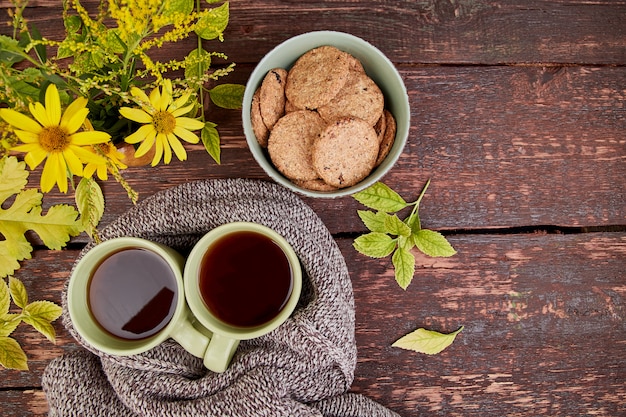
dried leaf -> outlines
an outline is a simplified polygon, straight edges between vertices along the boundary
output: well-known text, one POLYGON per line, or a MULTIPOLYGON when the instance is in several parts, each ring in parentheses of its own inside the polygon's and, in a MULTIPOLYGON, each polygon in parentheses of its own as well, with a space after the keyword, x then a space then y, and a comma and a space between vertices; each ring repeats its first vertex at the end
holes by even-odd
POLYGON ((462 325, 457 331, 447 334, 440 333, 435 331, 420 328, 404 336, 395 342, 392 346, 404 349, 427 354, 432 355, 439 353, 452 344, 458 334, 465 328, 462 325))
POLYGON ((92 178, 83 177, 79 183, 75 192, 75 200, 80 216, 80 221, 84 230, 94 240, 98 241, 97 232, 97 227, 104 213, 105 207, 105 201, 100 185, 92 178))

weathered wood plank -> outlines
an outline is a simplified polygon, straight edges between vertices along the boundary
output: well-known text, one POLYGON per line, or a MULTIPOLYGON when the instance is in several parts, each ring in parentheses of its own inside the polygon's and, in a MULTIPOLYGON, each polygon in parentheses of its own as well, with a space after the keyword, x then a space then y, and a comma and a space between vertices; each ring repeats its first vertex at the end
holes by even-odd
MULTIPOLYGON (((406 416, 428 412, 437 415, 470 415, 478 410, 489 416, 539 414, 556 416, 587 415, 615 416, 626 407, 626 321, 626 284, 623 267, 626 261, 626 233, 586 233, 569 235, 485 235, 451 236, 450 241, 460 253, 449 259, 418 258, 418 268, 413 282, 405 292, 394 281, 389 259, 372 260, 355 252, 349 239, 337 240, 350 269, 355 295, 358 362, 353 390, 364 393, 406 416), (420 326, 449 333, 462 325, 466 326, 453 345, 439 355, 428 356, 392 348, 391 343, 420 326)), ((46 252, 38 251, 34 260, 27 262, 17 275, 25 281, 33 298, 49 298, 59 302, 61 288, 76 255, 76 251, 46 252), (36 274, 43 268, 54 272, 48 280, 36 274)), ((76 348, 60 328, 60 344, 52 349, 33 332, 26 328, 15 337, 25 339, 32 372, 3 371, 2 388, 37 387, 46 364, 51 357, 76 348)))
MULTIPOLYGON (((492 64, 515 63, 527 63, 626 64, 626 27, 623 23, 626 13, 626 5, 621 1, 586 2, 574 0, 504 0, 493 2, 471 0, 417 1, 410 0, 390 2, 380 1, 324 1, 302 2, 270 0, 252 2, 230 1, 230 21, 223 44, 215 42, 209 43, 239 63, 256 62, 277 43, 300 33, 316 30, 337 30, 351 33, 375 44, 395 62, 414 63, 492 64)), ((38 1, 31 4, 39 7, 27 9, 27 18, 53 39, 62 39, 63 33, 59 3, 52 1, 38 1)), ((96 10, 97 0, 82 1, 91 10, 96 10)), ((189 51, 195 48, 195 41, 182 43, 189 51)), ((177 53, 171 48, 160 51, 166 56, 177 53)), ((1 0, 0 8, 10 7, 10 1, 1 0)))
POLYGON ((48 415, 48 407, 44 392, 40 389, 27 389, 29 390, 19 391, 15 390, 11 391, 0 391, 0 402, 2 405, 2 413, 3 417, 43 417, 48 415))
MULTIPOLYGON (((576 227, 624 225, 626 221, 626 197, 623 180, 626 176, 626 112, 626 73, 622 68, 602 67, 555 67, 545 68, 523 67, 400 67, 409 92, 412 114, 409 142, 396 166, 383 180, 396 189, 408 200, 416 198, 425 181, 431 177, 432 183, 422 205, 422 217, 430 227, 441 229, 473 229, 555 225, 576 227)), ((238 111, 217 110, 209 117, 219 125, 223 146, 222 165, 217 166, 200 146, 190 146, 189 159, 184 163, 177 162, 157 168, 132 168, 125 172, 130 184, 145 198, 160 190, 195 179, 238 177, 267 179, 245 145, 238 111)), ((355 211, 361 207, 351 197, 334 200, 307 200, 334 233, 364 230, 355 211)), ((108 204, 103 226, 132 206, 122 188, 111 179, 104 187, 108 204)), ((240 68, 229 82, 245 82, 251 68, 240 68)), ((46 204, 67 202, 67 196, 52 193, 46 197, 46 204)), ((31 184, 38 184, 39 170, 32 174, 31 184)))

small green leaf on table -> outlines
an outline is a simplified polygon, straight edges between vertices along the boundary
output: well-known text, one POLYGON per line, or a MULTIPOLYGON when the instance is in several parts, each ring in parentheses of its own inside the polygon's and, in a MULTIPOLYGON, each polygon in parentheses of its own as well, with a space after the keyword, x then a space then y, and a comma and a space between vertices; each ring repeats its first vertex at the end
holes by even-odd
POLYGON ((430 330, 420 328, 404 336, 395 342, 392 346, 425 354, 432 355, 439 353, 452 344, 458 334, 465 328, 462 325, 459 329, 451 333, 445 334, 430 330))

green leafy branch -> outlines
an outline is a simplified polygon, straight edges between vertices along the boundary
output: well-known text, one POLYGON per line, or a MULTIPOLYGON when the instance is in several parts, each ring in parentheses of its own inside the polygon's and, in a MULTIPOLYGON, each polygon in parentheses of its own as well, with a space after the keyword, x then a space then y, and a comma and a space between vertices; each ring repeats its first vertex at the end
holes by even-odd
POLYGON ((0 280, 0 365, 8 369, 28 370, 27 357, 24 351, 18 342, 10 336, 17 327, 23 322, 31 326, 54 344, 56 335, 52 322, 59 318, 62 313, 61 307, 49 301, 37 301, 29 302, 26 288, 21 281, 13 277, 9 277, 8 284, 4 279, 0 280), (21 310, 17 313, 10 312, 11 300, 21 310))
POLYGON ((457 252, 440 232, 422 228, 419 213, 419 205, 430 183, 430 179, 425 185, 416 202, 407 203, 399 194, 383 183, 379 182, 353 196, 358 202, 375 211, 365 210, 359 210, 358 215, 370 232, 355 239, 353 246, 359 252, 367 256, 375 258, 381 258, 392 255, 392 262, 395 272, 395 279, 402 289, 406 289, 411 282, 415 272, 415 257, 410 251, 415 247, 426 255, 433 257, 450 257, 457 252), (412 206, 413 207, 409 216, 403 220, 399 218, 398 212, 412 206))

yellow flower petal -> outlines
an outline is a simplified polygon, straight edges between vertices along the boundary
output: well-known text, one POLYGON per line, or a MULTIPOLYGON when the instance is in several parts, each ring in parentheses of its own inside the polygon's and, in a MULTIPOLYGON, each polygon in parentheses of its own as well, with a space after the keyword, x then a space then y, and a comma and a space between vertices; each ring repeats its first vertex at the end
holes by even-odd
POLYGON ((193 103, 189 105, 184 107, 179 108, 175 108, 171 113, 174 117, 177 117, 182 116, 188 113, 194 108, 194 104, 193 103))
POLYGON ((132 87, 131 90, 131 95, 136 98, 145 103, 146 104, 150 103, 150 100, 146 94, 140 89, 136 87, 132 87))
POLYGON ((158 110, 160 107, 161 99, 161 95, 158 87, 155 87, 150 94, 150 102, 152 106, 153 107, 158 110))
POLYGON ((187 154, 185 149, 181 143, 178 139, 174 134, 170 134, 166 136, 170 146, 179 160, 183 161, 187 159, 187 154))
POLYGON ((71 135, 70 138, 72 144, 82 146, 86 145, 90 145, 109 142, 110 136, 108 133, 100 131, 83 131, 71 135))
POLYGON ((97 169, 97 174, 98 178, 104 181, 106 181, 108 178, 108 171, 106 165, 99 165, 97 169))
POLYGON ((53 84, 50 84, 46 91, 45 98, 45 108, 48 118, 49 122, 53 125, 59 125, 61 118, 61 111, 62 113, 60 98, 57 87, 53 84))
POLYGON ((55 126, 54 125, 49 118, 46 110, 42 104, 38 102, 29 104, 29 109, 31 113, 40 124, 45 127, 55 126))
POLYGON ((176 126, 173 132, 176 136, 177 136, 189 143, 193 144, 198 143, 200 139, 199 138, 196 134, 189 131, 183 128, 176 126))
POLYGON ((14 110, 3 108, 0 111, 0 116, 8 123, 13 126, 18 128, 35 134, 39 134, 42 130, 42 126, 34 120, 27 116, 14 110))
POLYGON ((33 152, 39 150, 43 150, 39 144, 37 143, 30 143, 26 144, 18 145, 11 147, 11 151, 12 150, 20 152, 33 152))
MULTIPOLYGON (((60 126, 64 128, 71 134, 76 132, 85 122, 86 118, 89 113, 89 109, 83 107, 70 110, 69 106, 61 119, 60 126)), ((76 100, 71 106, 79 100, 76 100)))
POLYGON ((128 119, 143 124, 152 123, 153 117, 145 111, 141 109, 125 107, 121 107, 119 111, 122 116, 128 119))
POLYGON ((43 192, 49 192, 56 183, 61 192, 66 193, 68 188, 67 183, 67 176, 66 172, 67 168, 65 162, 60 153, 51 153, 45 163, 41 178, 40 185, 43 192))
POLYGON ((163 142, 159 140, 156 140, 155 154, 151 163, 151 166, 156 166, 159 162, 163 154, 163 142))
POLYGON ((198 130, 203 128, 204 126, 204 122, 200 121, 201 120, 185 117, 177 117, 176 120, 176 125, 177 127, 181 127, 190 130, 198 130))
POLYGON ((48 153, 42 149, 38 147, 37 149, 31 151, 25 155, 24 160, 29 166, 32 171, 34 169, 47 157, 48 153))
POLYGON ((72 174, 82 176, 83 172, 83 167, 82 163, 75 153, 72 150, 72 148, 69 148, 62 152, 63 157, 69 169, 72 174))
POLYGON ((90 163, 84 167, 83 173, 83 177, 87 178, 91 178, 96 170, 96 169, 98 166, 98 165, 90 163))
POLYGON ((135 152, 135 157, 138 158, 144 155, 151 149, 155 142, 155 135, 149 135, 143 141, 140 146, 139 146, 135 152))
MULTIPOLYGON (((164 91, 162 91, 159 105, 158 109, 161 111, 166 111, 168 107, 172 102, 171 89, 171 81, 169 84, 169 89, 165 86, 161 89, 164 91)), ((170 80, 166 80, 166 85, 167 83, 170 80)))
POLYGON ((70 145, 69 149, 71 149, 74 154, 83 162, 85 163, 102 164, 106 164, 106 160, 92 151, 87 148, 79 146, 74 145, 70 145))
POLYGON ((131 144, 135 144, 149 138, 150 136, 154 137, 156 135, 156 131, 152 124, 141 126, 138 130, 124 139, 127 143, 131 144))
MULTIPOLYGON (((170 109, 175 110, 180 108, 184 106, 188 101, 191 96, 191 93, 186 93, 177 99, 170 107, 170 109)), ((191 106, 195 105, 192 102, 191 106)))
POLYGON ((39 144, 39 135, 28 131, 18 130, 14 130, 14 132, 19 139, 24 143, 28 143, 29 144, 34 143, 39 144))

